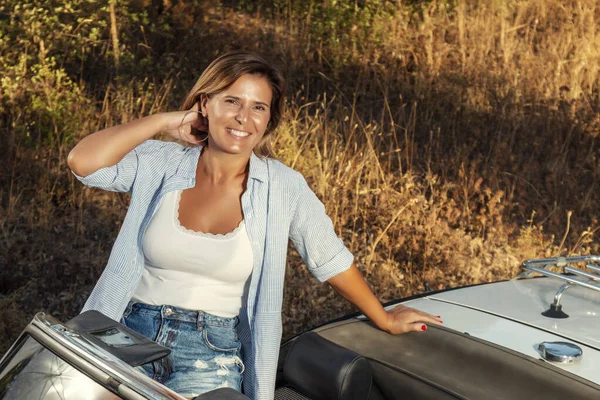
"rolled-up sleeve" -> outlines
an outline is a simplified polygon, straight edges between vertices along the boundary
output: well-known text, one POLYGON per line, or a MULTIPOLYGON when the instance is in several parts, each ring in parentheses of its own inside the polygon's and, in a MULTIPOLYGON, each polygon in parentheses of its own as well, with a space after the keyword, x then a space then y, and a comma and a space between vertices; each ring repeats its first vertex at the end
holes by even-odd
POLYGON ((115 165, 102 168, 89 175, 83 177, 78 175, 72 171, 73 175, 86 186, 93 187, 116 192, 130 192, 136 178, 138 172, 140 156, 154 152, 164 146, 164 142, 153 140, 148 140, 138 146, 127 154, 115 165))
POLYGON ((326 213, 324 206, 307 184, 305 180, 301 178, 297 205, 290 229, 290 238, 305 263, 313 275, 321 282, 325 281, 349 268, 354 258, 352 254, 346 247, 343 242, 336 234, 331 220, 326 213))

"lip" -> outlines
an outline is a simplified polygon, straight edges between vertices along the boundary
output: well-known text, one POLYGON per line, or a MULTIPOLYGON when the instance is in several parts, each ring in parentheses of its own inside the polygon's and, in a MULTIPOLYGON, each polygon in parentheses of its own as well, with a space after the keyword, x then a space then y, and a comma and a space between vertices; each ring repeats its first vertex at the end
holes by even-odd
POLYGON ((249 132, 244 130, 232 128, 226 128, 226 130, 229 135, 229 136, 233 137, 237 139, 244 139, 251 136, 252 134, 249 132), (233 131, 242 133, 242 135, 238 135, 234 133, 235 132, 233 131))

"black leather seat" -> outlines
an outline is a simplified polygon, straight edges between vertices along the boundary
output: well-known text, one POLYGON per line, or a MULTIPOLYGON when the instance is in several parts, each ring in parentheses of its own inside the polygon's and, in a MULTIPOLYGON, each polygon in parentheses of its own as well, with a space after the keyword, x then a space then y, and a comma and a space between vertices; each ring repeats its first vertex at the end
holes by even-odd
POLYGON ((283 365, 283 383, 276 391, 275 400, 329 400, 333 399, 344 400, 367 400, 372 387, 372 373, 370 365, 367 359, 352 351, 323 338, 315 332, 309 332, 300 336, 294 341, 285 358, 283 365))

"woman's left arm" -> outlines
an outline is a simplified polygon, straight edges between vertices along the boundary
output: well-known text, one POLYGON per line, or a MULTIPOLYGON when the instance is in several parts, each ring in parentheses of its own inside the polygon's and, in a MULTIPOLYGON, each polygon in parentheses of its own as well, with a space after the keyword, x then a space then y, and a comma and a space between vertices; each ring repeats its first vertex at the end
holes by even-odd
POLYGON ((394 334, 398 334, 413 331, 423 331, 427 329, 425 323, 441 325, 442 323, 441 318, 401 305, 399 305, 390 311, 386 311, 368 286, 361 273, 353 263, 349 269, 334 276, 326 281, 346 299, 353 304, 363 313, 379 328, 387 332, 394 334))

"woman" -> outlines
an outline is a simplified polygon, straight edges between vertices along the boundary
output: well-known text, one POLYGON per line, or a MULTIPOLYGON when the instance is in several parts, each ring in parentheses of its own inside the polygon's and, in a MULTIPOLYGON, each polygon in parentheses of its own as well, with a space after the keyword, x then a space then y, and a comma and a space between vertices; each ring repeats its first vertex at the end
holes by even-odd
POLYGON ((97 132, 83 139, 69 154, 69 167, 85 185, 131 193, 130 206, 104 272, 83 309, 95 309, 172 349, 171 357, 144 367, 147 374, 183 395, 192 397, 220 386, 229 386, 240 390, 243 372, 245 394, 252 398, 273 399, 276 366, 281 336, 281 309, 287 245, 290 238, 315 277, 330 284, 369 317, 376 326, 391 333, 426 330, 424 323, 440 324, 440 319, 403 306, 386 313, 352 262, 354 258, 336 235, 322 204, 309 188, 301 175, 272 158, 270 139, 280 120, 284 97, 285 83, 281 73, 260 57, 251 53, 237 52, 223 55, 208 66, 188 95, 181 111, 156 114, 97 132), (193 146, 148 140, 162 131, 193 146))

